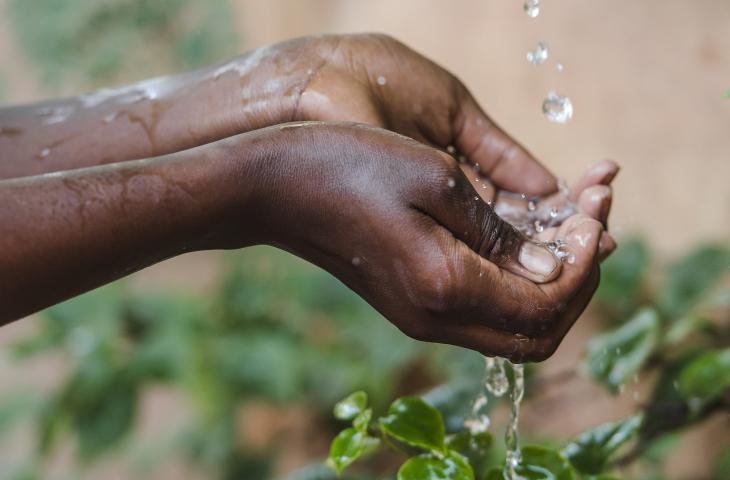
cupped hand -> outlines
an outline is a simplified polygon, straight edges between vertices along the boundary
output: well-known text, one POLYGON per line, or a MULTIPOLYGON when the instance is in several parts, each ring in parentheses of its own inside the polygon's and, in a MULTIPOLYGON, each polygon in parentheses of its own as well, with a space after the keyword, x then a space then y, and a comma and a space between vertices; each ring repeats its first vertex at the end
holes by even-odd
MULTIPOLYGON (((418 339, 470 347, 488 355, 501 355, 516 361, 541 360, 550 356, 589 301, 598 283, 599 240, 603 231, 602 223, 581 213, 571 217, 555 231, 543 232, 544 241, 551 235, 564 239, 571 260, 562 265, 549 251, 531 242, 496 215, 492 207, 480 197, 452 155, 394 133, 361 124, 303 122, 264 129, 252 133, 259 159, 256 167, 261 174, 246 222, 232 218, 223 223, 221 247, 234 248, 251 241, 242 239, 243 232, 257 231, 257 242, 271 244, 290 251, 322 267, 339 278, 408 335, 418 339)), ((237 136, 223 142, 233 159, 237 151, 237 136)))
MULTIPOLYGON (((229 72, 237 72, 244 89, 244 115, 247 128, 258 128, 293 120, 358 122, 389 129, 437 148, 448 151, 462 161, 462 168, 483 199, 494 203, 499 212, 514 208, 525 209, 529 200, 539 199, 539 210, 533 217, 548 225, 557 225, 573 213, 582 212, 606 224, 611 202, 610 184, 619 169, 613 162, 602 162, 589 168, 566 197, 559 191, 557 179, 525 149, 502 130, 482 109, 462 82, 451 73, 389 36, 377 34, 357 34, 300 38, 261 49, 217 68, 216 78, 232 81, 236 76, 229 72), (551 219, 547 216, 553 208, 560 210, 560 218, 551 219)), ((602 244, 601 257, 608 256, 616 245, 607 233, 602 244)))

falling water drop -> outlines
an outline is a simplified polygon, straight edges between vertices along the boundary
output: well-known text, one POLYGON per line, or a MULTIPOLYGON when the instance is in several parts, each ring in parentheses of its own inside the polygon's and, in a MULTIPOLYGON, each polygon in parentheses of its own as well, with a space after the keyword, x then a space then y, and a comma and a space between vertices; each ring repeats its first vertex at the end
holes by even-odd
POLYGON ((560 95, 551 91, 542 106, 543 112, 550 122, 564 124, 572 118, 573 114, 573 106, 571 101, 568 97, 560 95))
POLYGON ((539 65, 543 63, 548 59, 549 53, 548 45, 544 41, 539 41, 537 45, 535 50, 527 53, 527 60, 534 65, 539 65))
POLYGON ((527 15, 532 18, 536 18, 540 12, 540 4, 539 0, 526 0, 524 4, 524 10, 527 15))

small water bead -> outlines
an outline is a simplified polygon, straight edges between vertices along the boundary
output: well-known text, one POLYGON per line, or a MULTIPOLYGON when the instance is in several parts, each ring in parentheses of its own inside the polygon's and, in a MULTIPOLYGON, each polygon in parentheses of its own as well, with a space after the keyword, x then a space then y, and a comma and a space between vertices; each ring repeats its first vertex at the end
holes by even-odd
POLYGON ((39 158, 43 158, 47 157, 50 154, 51 150, 49 148, 45 148, 41 150, 39 154, 39 158))
POLYGON ((557 71, 559 72, 563 72, 565 67, 564 66, 562 63, 557 63, 556 66, 557 71))
POLYGON ((387 83, 387 79, 383 76, 379 76, 377 79, 377 81, 378 85, 383 86, 385 86, 387 83))
POLYGON ((572 118, 574 112, 572 102, 568 97, 559 95, 555 92, 550 92, 543 103, 542 109, 544 114, 548 120, 554 123, 564 124, 572 118))
POLYGON ((448 187, 451 188, 455 187, 455 183, 456 185, 455 179, 451 178, 449 178, 447 182, 448 187))
POLYGON ((356 256, 352 258, 352 265, 357 267, 358 266, 361 264, 361 258, 356 256))
POLYGON ((550 209, 549 215, 551 219, 553 219, 557 218, 559 213, 558 209, 554 207, 550 209))
POLYGON ((539 41, 534 51, 528 52, 526 56, 528 61, 534 65, 540 65, 544 63, 548 59, 549 53, 548 45, 544 41, 539 41))
POLYGON ((530 199, 527 205, 527 210, 531 212, 535 211, 537 207, 537 201, 533 199, 530 199))
POLYGON ((544 226, 541 221, 537 220, 536 220, 534 224, 534 228, 535 232, 540 233, 542 233, 544 230, 544 226))
POLYGON ((532 18, 536 18, 540 13, 540 0, 526 0, 523 7, 525 12, 528 16, 532 18))

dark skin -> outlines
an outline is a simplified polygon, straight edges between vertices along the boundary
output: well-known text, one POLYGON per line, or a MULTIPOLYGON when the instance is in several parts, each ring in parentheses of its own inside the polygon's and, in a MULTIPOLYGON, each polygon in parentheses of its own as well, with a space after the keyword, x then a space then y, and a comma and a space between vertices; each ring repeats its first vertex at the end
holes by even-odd
POLYGON ((551 355, 590 299, 599 281, 599 261, 616 247, 604 228, 611 202, 610 182, 618 170, 613 163, 600 163, 588 171, 572 191, 581 212, 541 234, 539 240, 564 239, 575 261, 563 265, 543 248, 528 241, 495 213, 490 203, 506 201, 500 193, 503 189, 540 197, 548 203, 559 200, 555 178, 486 116, 465 88, 454 76, 396 41, 378 34, 299 39, 249 54, 228 64, 112 91, 38 105, 0 109, 0 227, 0 322, 6 323, 170 257, 191 251, 268 244, 283 248, 330 271, 407 334, 417 339, 454 344, 519 361, 542 360, 551 355), (469 161, 462 164, 444 150, 451 144, 469 161))

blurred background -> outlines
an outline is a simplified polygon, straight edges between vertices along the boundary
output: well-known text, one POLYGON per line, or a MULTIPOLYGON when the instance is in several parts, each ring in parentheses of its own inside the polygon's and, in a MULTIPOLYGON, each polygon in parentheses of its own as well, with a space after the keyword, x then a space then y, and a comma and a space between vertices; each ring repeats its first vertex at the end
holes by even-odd
MULTIPOLYGON (((551 360, 530 369, 521 429, 528 441, 561 442, 592 426, 640 411, 664 420, 647 427, 616 467, 624 478, 730 479, 730 396, 726 387, 703 392, 701 405, 665 388, 704 352, 727 353, 730 339, 730 101, 730 3, 726 0, 546 1, 538 18, 528 19, 517 0, 305 0, 0 0, 0 103, 8 105, 81 92, 206 65, 267 44, 300 35, 370 31, 389 33, 456 73, 494 118, 563 178, 574 181, 585 166, 606 157, 619 161, 624 169, 615 183, 615 204, 611 228, 623 246, 605 269, 600 295, 551 360), (566 126, 548 123, 539 108, 550 89, 572 97, 575 116, 566 126), (537 68, 524 57, 540 39, 550 44, 550 60, 537 68), (609 372, 627 350, 636 353, 629 368, 620 363, 625 387, 611 383, 609 372), (642 318, 648 308, 660 320, 646 331, 642 318)), ((398 395, 426 392, 455 426, 481 381, 483 365, 478 355, 455 348, 420 344, 405 337, 329 275, 287 254, 265 247, 239 252, 193 254, 174 259, 0 330, 0 478, 199 479, 332 478, 320 465, 339 426, 330 416, 332 404, 355 389, 365 389, 380 412, 398 395)), ((730 365, 705 360, 704 382, 730 386, 730 365)), ((359 478, 383 478, 378 466, 365 465, 359 478)), ((504 417, 503 406, 495 405, 496 424, 504 417)))

